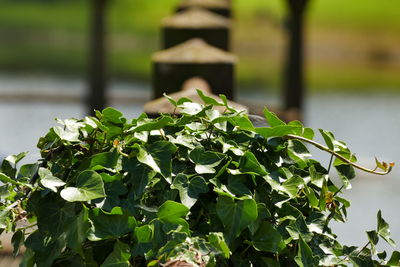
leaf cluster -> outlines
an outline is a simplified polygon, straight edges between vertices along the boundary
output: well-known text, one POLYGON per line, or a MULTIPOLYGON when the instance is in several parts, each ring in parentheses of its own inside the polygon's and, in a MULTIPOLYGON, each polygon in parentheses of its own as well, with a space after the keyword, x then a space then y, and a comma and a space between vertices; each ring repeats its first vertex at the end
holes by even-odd
MULTIPOLYGON (((219 102, 200 93, 205 104, 201 105, 186 99, 176 101, 169 99, 181 113, 180 117, 164 115, 152 120, 143 114, 138 118, 128 120, 117 110, 108 108, 90 118, 59 120, 60 126, 53 127, 38 143, 42 158, 36 163, 16 166, 26 153, 8 157, 2 162, 0 173, 0 231, 13 232, 14 255, 18 255, 21 245, 27 248, 20 266, 155 266, 183 262, 196 266, 343 266, 396 266, 400 264, 400 252, 394 252, 388 260, 385 252, 377 253, 376 246, 380 238, 393 245, 388 225, 378 212, 378 228, 367 233, 367 245, 361 248, 339 244, 329 225, 332 220, 345 222, 350 203, 341 196, 341 191, 350 187, 350 181, 355 175, 352 165, 339 159, 332 162, 343 183, 336 186, 330 178, 330 165, 326 168, 312 158, 304 142, 287 135, 313 140, 314 132, 297 121, 286 124, 266 109, 265 114, 269 127, 255 128, 247 116, 229 107, 224 95, 219 102), (216 105, 226 107, 222 114, 212 108, 216 105)), ((320 130, 328 148, 354 163, 356 159, 344 143, 337 141, 331 133, 320 130)))

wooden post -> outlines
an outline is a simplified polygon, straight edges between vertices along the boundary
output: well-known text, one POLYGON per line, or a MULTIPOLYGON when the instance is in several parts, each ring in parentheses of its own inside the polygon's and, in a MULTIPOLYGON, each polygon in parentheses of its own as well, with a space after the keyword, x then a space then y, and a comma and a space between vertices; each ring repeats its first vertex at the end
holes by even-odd
POLYGON ((88 113, 92 115, 94 114, 94 110, 102 110, 106 104, 106 87, 107 77, 105 47, 105 29, 106 11, 108 0, 90 0, 91 7, 90 36, 89 65, 89 95, 87 100, 88 104, 88 113))
POLYGON ((201 39, 193 39, 174 47, 161 51, 155 53, 152 58, 153 64, 153 99, 158 98, 162 96, 164 92, 168 94, 179 91, 185 81, 190 78, 198 76, 204 79, 210 86, 213 90, 213 93, 226 95, 230 99, 234 99, 234 69, 236 58, 233 54, 227 52, 209 45, 201 39))
POLYGON ((229 18, 233 17, 232 16, 231 4, 229 0, 184 0, 177 8, 177 12, 179 12, 192 7, 198 7, 207 9, 222 16, 229 18))
POLYGON ((303 66, 304 62, 303 55, 303 39, 304 17, 307 5, 309 1, 307 0, 286 0, 289 12, 287 24, 288 30, 288 42, 284 81, 284 93, 285 111, 295 111, 299 112, 299 117, 301 117, 301 112, 303 108, 304 88, 304 81, 303 66))
POLYGON ((201 38, 209 44, 224 50, 228 51, 230 47, 230 36, 231 20, 202 8, 189 8, 170 17, 165 18, 162 22, 162 34, 163 32, 162 44, 163 50, 174 46, 193 38, 201 38))

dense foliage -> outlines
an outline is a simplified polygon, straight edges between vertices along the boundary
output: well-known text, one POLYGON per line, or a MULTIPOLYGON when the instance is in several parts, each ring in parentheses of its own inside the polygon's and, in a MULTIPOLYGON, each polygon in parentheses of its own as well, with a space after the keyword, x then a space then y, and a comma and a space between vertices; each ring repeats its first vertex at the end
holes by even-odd
MULTIPOLYGON (((375 246, 381 238, 393 246, 388 225, 378 211, 377 229, 367 232, 366 245, 361 248, 340 245, 329 226, 330 220, 345 221, 349 202, 340 196, 342 189, 348 188, 355 172, 351 163, 356 159, 343 142, 336 141, 331 133, 321 130, 327 145, 326 150, 342 156, 346 161, 337 158, 331 162, 338 172, 342 185, 335 185, 329 177, 330 166, 325 167, 311 157, 303 141, 313 139, 314 132, 297 121, 286 124, 266 109, 265 115, 270 127, 255 128, 246 115, 231 109, 222 95, 220 103, 200 93, 206 105, 194 104, 188 99, 170 100, 181 112, 182 116, 163 115, 151 120, 144 114, 137 119, 127 120, 118 110, 107 108, 92 118, 59 120, 60 126, 53 127, 38 143, 43 158, 37 163, 24 165, 17 170, 17 164, 26 154, 7 157, 2 163, 0 177, 3 184, 0 188, 1 203, 0 224, 1 230, 14 232, 12 240, 15 256, 22 245, 26 247, 22 266, 155 266, 167 263, 164 267, 184 262, 198 266, 325 266, 399 266, 400 252, 387 256, 385 252, 378 253, 375 246), (222 106, 226 112, 220 113, 212 106, 222 106)), ((388 164, 377 162, 378 168, 388 171, 388 164)))

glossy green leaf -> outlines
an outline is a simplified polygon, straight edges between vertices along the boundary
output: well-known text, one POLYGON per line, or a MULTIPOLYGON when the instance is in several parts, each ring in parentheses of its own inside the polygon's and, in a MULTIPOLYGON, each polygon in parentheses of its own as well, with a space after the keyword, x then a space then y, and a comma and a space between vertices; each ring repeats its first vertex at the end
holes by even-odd
POLYGON ((302 187, 302 186, 304 183, 303 179, 299 176, 295 175, 283 182, 281 186, 284 192, 286 193, 292 198, 296 197, 298 192, 302 187))
POLYGON ((18 182, 12 179, 3 173, 0 172, 0 180, 1 182, 6 184, 8 183, 15 184, 15 185, 19 184, 18 182))
POLYGON ((296 257, 295 258, 296 263, 301 267, 312 267, 317 266, 318 260, 318 258, 314 256, 311 249, 301 236, 300 236, 298 244, 298 252, 296 257))
POLYGON ((55 192, 57 192, 57 188, 65 185, 66 183, 60 179, 56 177, 53 176, 50 170, 43 168, 39 168, 39 169, 38 173, 41 179, 40 180, 41 184, 45 187, 55 192))
POLYGON ((286 123, 284 123, 281 119, 280 120, 276 114, 268 110, 267 107, 264 107, 264 115, 269 125, 272 127, 284 125, 286 125, 286 123))
POLYGON ((122 236, 127 233, 134 231, 137 224, 135 218, 129 214, 126 210, 124 210, 119 207, 114 207, 111 212, 106 212, 101 210, 97 208, 90 210, 89 214, 89 218, 91 222, 91 227, 88 236, 89 240, 94 241, 105 239, 114 238, 118 238, 122 236))
POLYGON ((173 154, 176 152, 177 148, 175 145, 170 142, 166 141, 157 141, 146 148, 146 150, 141 149, 138 155, 137 159, 141 162, 147 165, 157 172, 162 174, 166 178, 171 176, 172 167, 171 162, 173 154))
POLYGON ((150 120, 143 123, 137 126, 130 129, 129 131, 132 132, 151 131, 155 130, 159 130, 166 126, 167 125, 172 123, 174 121, 171 119, 173 118, 161 116, 158 120, 150 120))
POLYGON ((123 118, 123 114, 119 111, 113 108, 109 107, 107 107, 102 111, 103 119, 109 122, 117 124, 122 123, 123 123, 122 118, 123 118))
POLYGON ((307 168, 308 164, 308 160, 311 156, 311 155, 305 145, 301 142, 297 140, 289 140, 288 143, 288 154, 299 166, 301 169, 307 168))
POLYGON ((396 246, 395 242, 390 238, 390 232, 389 225, 382 217, 380 209, 377 215, 377 231, 378 235, 384 239, 387 243, 394 247, 396 246))
POLYGON ((105 152, 96 154, 92 156, 86 160, 79 166, 79 170, 101 170, 105 168, 115 168, 117 164, 119 157, 119 155, 116 150, 112 152, 105 152))
POLYGON ((251 173, 263 176, 268 174, 264 166, 260 164, 256 157, 252 152, 246 151, 242 157, 240 159, 239 166, 239 170, 243 173, 251 173))
POLYGON ((223 104, 219 102, 215 99, 204 94, 201 90, 198 89, 196 90, 198 94, 202 100, 206 105, 210 105, 219 106, 223 105, 223 104))
POLYGON ((131 256, 130 252, 130 248, 128 244, 123 243, 118 240, 114 243, 114 248, 111 254, 108 255, 108 256, 101 266, 102 267, 127 267, 131 266, 129 260, 131 256))
POLYGON ((350 180, 354 178, 355 178, 355 172, 354 168, 350 165, 340 165, 335 167, 343 184, 346 190, 351 188, 350 180))
POLYGON ((285 246, 285 244, 280 233, 279 232, 271 223, 267 221, 263 221, 260 227, 253 237, 252 238, 252 243, 254 247, 258 250, 263 251, 275 253, 281 251, 285 246))
POLYGON ((158 217, 159 220, 166 223, 179 224, 180 224, 184 221, 183 217, 184 217, 188 214, 189 210, 186 206, 177 202, 171 201, 165 201, 160 207, 157 213, 158 217))
POLYGON ((209 189, 205 180, 200 176, 196 176, 192 178, 188 178, 185 174, 178 174, 175 178, 171 187, 176 189, 179 191, 180 199, 183 204, 190 209, 196 202, 199 197, 200 193, 207 193, 209 189))
POLYGON ((142 225, 144 226, 136 227, 135 230, 135 236, 138 242, 141 243, 147 243, 152 241, 153 235, 153 227, 149 225, 142 225))
POLYGON ((225 232, 224 230, 225 237, 228 243, 231 243, 234 239, 240 235, 240 234, 249 224, 257 219, 257 204, 253 199, 235 200, 229 197, 223 196, 219 196, 217 200, 216 210, 219 218, 224 226, 225 232))
POLYGON ((24 243, 24 232, 21 230, 19 230, 15 232, 12 237, 11 242, 13 246, 13 256, 15 257, 19 254, 20 250, 20 248, 24 243))
POLYGON ((320 132, 327 146, 330 150, 334 150, 335 149, 334 142, 335 144, 335 139, 333 134, 331 132, 325 131, 321 129, 319 129, 320 132))
POLYGON ((400 264, 400 252, 398 251, 394 251, 391 256, 387 263, 385 263, 389 266, 399 266, 400 264))
POLYGON ((22 159, 26 157, 26 155, 30 152, 22 152, 16 155, 7 156, 5 159, 7 161, 12 164, 14 164, 14 165, 19 163, 22 159))
POLYGON ((142 196, 144 192, 146 187, 149 183, 149 182, 156 174, 153 170, 144 164, 140 163, 136 158, 123 158, 122 163, 123 169, 129 172, 129 181, 132 185, 135 193, 135 199, 140 199, 142 196))
POLYGON ((86 236, 90 226, 89 224, 88 217, 88 210, 87 208, 83 208, 82 210, 71 223, 68 224, 66 231, 66 236, 67 246, 71 249, 77 253, 82 256, 84 255, 83 248, 83 243, 86 239, 86 236))
POLYGON ((105 197, 104 184, 102 179, 100 175, 93 171, 84 171, 80 173, 76 179, 76 187, 67 187, 63 189, 60 193, 62 198, 70 202, 83 201, 88 201, 99 198, 105 197))
POLYGON ((204 147, 197 147, 191 151, 189 155, 189 159, 195 164, 195 169, 198 174, 216 173, 215 167, 219 165, 225 157, 225 155, 221 153, 216 152, 206 151, 205 152, 204 147))
POLYGON ((303 215, 301 215, 296 218, 296 220, 292 220, 286 228, 286 229, 291 237, 295 240, 299 240, 301 236, 305 242, 310 242, 313 236, 313 235, 310 231, 306 223, 305 219, 303 215))
POLYGON ((222 233, 211 233, 211 234, 207 236, 209 241, 211 245, 217 248, 222 252, 224 257, 228 259, 231 253, 229 248, 225 241, 225 240, 222 233))

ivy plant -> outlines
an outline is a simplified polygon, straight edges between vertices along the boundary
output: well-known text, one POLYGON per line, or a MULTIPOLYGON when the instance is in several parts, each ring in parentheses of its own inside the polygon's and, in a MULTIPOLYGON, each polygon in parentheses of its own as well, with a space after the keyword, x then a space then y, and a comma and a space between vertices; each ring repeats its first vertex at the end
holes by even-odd
POLYGON ((399 266, 400 254, 397 250, 390 255, 378 251, 376 245, 382 241, 394 245, 387 222, 377 212, 377 228, 367 232, 366 245, 360 248, 340 244, 330 226, 331 221, 345 222, 350 202, 342 197, 342 191, 350 187, 350 180, 355 177, 354 167, 376 174, 388 174, 393 164, 376 161, 377 169, 369 170, 357 165, 356 159, 344 142, 337 141, 332 133, 320 130, 326 145, 313 142, 314 132, 297 121, 286 123, 265 108, 265 117, 270 127, 255 128, 247 115, 230 107, 223 95, 219 101, 208 97, 199 91, 205 105, 194 103, 185 98, 176 101, 168 98, 182 115, 178 116, 163 114, 153 120, 144 114, 134 119, 126 119, 122 113, 112 108, 107 108, 93 117, 62 120, 37 142, 42 156, 38 162, 19 166, 26 153, 4 158, 0 171, 0 232, 13 232, 14 255, 18 255, 22 245, 26 248, 21 266, 299 266, 305 267, 322 266, 399 266), (313 145, 333 155, 329 166, 324 166, 311 156, 307 145, 313 145), (336 170, 341 182, 331 181, 331 168, 336 170), (221 113, 212 107, 221 106, 225 111, 221 113))

